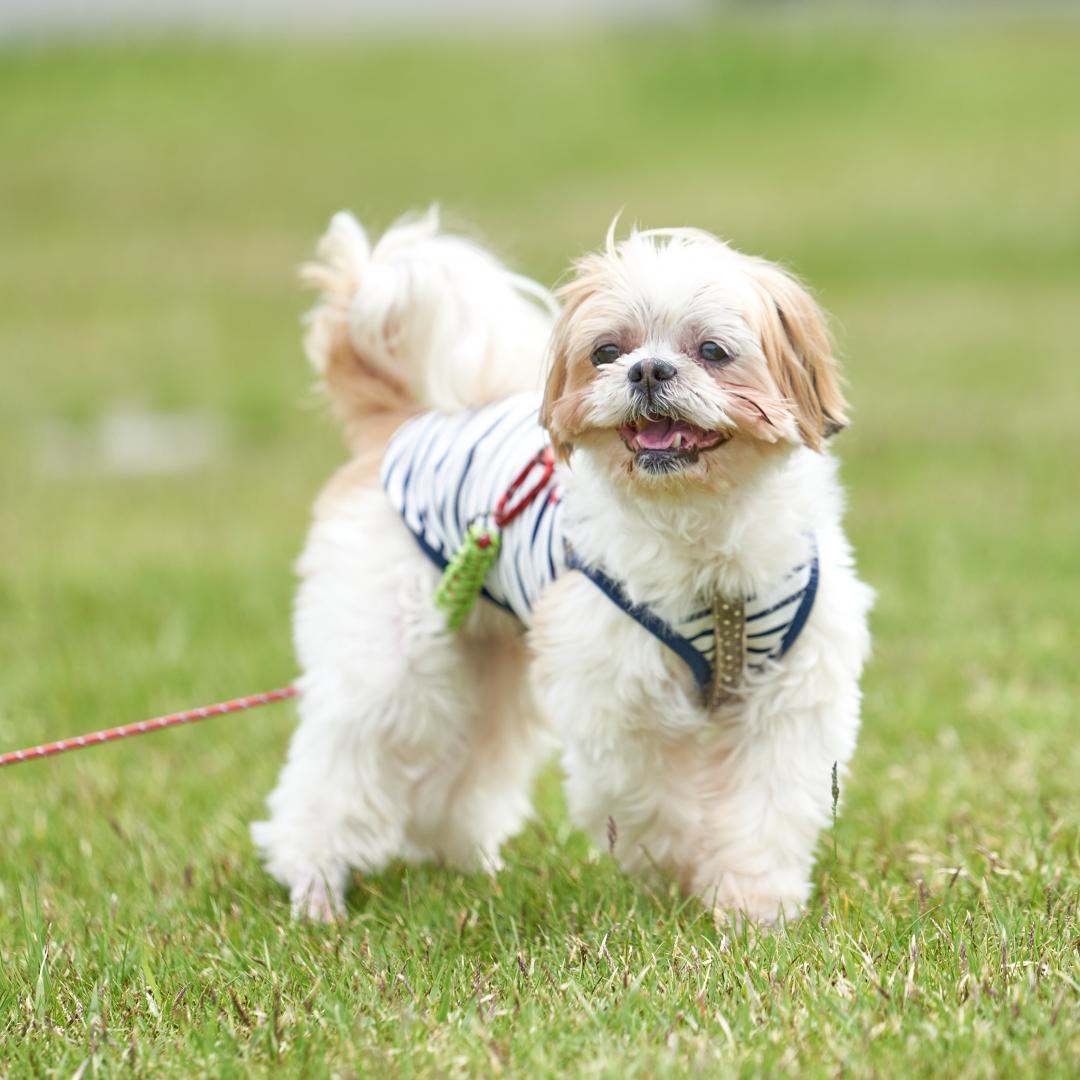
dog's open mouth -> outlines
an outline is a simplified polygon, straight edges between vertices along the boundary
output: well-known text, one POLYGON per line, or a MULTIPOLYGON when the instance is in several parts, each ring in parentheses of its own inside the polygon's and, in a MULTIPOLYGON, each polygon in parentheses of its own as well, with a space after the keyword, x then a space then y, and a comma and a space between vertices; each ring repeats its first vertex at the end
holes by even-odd
POLYGON ((618 431, 628 449, 635 454, 637 464, 651 472, 669 472, 682 465, 696 461, 699 453, 712 449, 728 441, 731 436, 727 432, 705 430, 681 418, 662 417, 658 418, 641 418, 619 427, 618 431))

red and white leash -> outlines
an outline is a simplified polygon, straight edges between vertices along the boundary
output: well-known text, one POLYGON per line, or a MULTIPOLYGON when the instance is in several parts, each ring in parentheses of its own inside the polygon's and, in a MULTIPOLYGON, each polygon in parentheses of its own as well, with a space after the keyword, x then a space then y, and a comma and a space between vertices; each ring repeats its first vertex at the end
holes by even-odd
MULTIPOLYGON (((155 732, 170 727, 271 704, 297 696, 299 691, 294 685, 155 718, 20 750, 0 754, 0 767, 56 755, 129 737, 155 732)), ((550 484, 554 467, 554 454, 550 448, 544 448, 520 473, 499 500, 494 513, 494 520, 499 527, 508 524, 524 511, 550 484), (507 505, 536 467, 541 471, 538 481, 512 506, 507 505)))
POLYGON ((60 754, 72 750, 85 748, 132 736, 146 734, 179 725, 268 705, 297 696, 299 691, 294 685, 269 691, 158 717, 29 748, 0 754, 0 767, 60 754))

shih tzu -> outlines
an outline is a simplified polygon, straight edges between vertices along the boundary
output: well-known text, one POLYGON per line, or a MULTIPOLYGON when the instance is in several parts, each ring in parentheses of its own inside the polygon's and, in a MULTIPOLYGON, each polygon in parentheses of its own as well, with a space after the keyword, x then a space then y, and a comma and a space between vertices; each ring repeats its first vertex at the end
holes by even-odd
POLYGON ((392 227, 374 247, 351 215, 336 215, 306 276, 323 294, 312 316, 306 349, 345 428, 353 457, 321 494, 300 568, 294 635, 302 668, 299 725, 255 842, 299 914, 328 920, 340 911, 350 871, 376 873, 392 859, 433 860, 495 872, 502 847, 529 816, 532 777, 553 745, 560 746, 569 808, 574 821, 631 873, 667 873, 718 913, 767 922, 796 914, 807 899, 815 844, 830 815, 832 766, 844 769, 855 747, 872 592, 857 577, 841 523, 842 494, 825 440, 845 424, 845 404, 823 316, 805 290, 780 268, 695 229, 636 231, 581 259, 558 300, 469 241, 442 233, 434 214, 392 227), (482 594, 456 631, 435 592, 474 525, 489 520, 518 480, 520 514, 504 524, 497 556, 476 587, 482 594))

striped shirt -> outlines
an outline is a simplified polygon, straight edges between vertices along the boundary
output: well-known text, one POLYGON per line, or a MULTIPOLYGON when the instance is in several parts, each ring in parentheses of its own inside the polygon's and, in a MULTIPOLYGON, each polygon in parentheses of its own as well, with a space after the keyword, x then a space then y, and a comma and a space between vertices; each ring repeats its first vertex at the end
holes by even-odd
MULTIPOLYGON (((524 392, 486 407, 450 414, 430 412, 410 420, 392 437, 383 463, 382 481, 389 498, 422 548, 440 568, 444 568, 462 544, 470 522, 493 513, 497 503, 524 468, 549 442, 538 420, 538 395, 524 392)), ((485 581, 484 595, 516 616, 527 626, 531 624, 531 609, 543 591, 567 566, 559 522, 562 508, 553 485, 549 492, 543 493, 503 530, 500 554, 485 581)))
MULTIPOLYGON (((421 548, 442 569, 463 543, 470 522, 492 515, 501 496, 549 441, 538 420, 539 395, 524 392, 488 406, 451 414, 428 412, 410 420, 393 435, 382 466, 382 482, 390 500, 421 548)), ((568 570, 582 571, 608 598, 683 659, 707 695, 717 678, 717 618, 713 597, 691 597, 685 616, 669 622, 658 617, 648 604, 632 604, 619 582, 576 556, 561 528, 563 508, 554 482, 503 529, 500 554, 485 579, 484 596, 530 626, 532 608, 546 586, 568 570)), ((812 609, 820 568, 813 539, 808 538, 807 559, 788 573, 769 594, 744 598, 739 671, 763 672, 768 662, 781 659, 794 643, 812 609)))

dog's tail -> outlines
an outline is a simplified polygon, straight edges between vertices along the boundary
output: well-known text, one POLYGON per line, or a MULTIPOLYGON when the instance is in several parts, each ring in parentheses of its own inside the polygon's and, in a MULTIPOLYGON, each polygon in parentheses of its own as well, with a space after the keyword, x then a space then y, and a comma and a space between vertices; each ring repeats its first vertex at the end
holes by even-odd
POLYGON ((540 388, 545 346, 556 308, 550 293, 534 281, 511 272, 491 254, 469 240, 440 232, 437 209, 433 208, 421 217, 395 223, 373 247, 360 223, 349 212, 336 213, 318 248, 318 260, 302 268, 303 281, 321 290, 320 301, 310 314, 306 350, 353 442, 368 414, 422 407, 450 411, 484 404, 520 390, 540 388))

